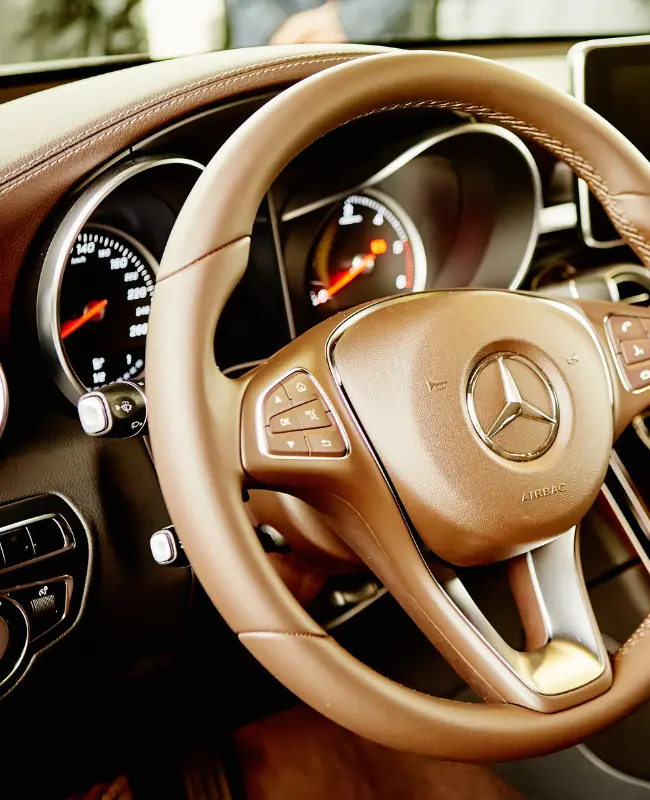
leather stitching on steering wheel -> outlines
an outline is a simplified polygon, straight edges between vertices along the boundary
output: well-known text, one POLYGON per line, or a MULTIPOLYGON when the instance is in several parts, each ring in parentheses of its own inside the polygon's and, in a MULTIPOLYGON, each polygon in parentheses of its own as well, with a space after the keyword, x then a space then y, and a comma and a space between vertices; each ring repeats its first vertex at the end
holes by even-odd
POLYGON ((615 201, 617 195, 611 191, 605 181, 593 168, 584 157, 558 140, 535 127, 505 113, 483 106, 453 101, 419 101, 382 106, 354 117, 349 122, 383 112, 411 108, 437 108, 463 112, 481 117, 517 132, 534 140, 565 162, 582 178, 586 181, 599 200, 605 205, 606 209, 638 253, 643 255, 645 262, 650 266, 650 244, 633 223, 629 221, 621 211, 615 201))

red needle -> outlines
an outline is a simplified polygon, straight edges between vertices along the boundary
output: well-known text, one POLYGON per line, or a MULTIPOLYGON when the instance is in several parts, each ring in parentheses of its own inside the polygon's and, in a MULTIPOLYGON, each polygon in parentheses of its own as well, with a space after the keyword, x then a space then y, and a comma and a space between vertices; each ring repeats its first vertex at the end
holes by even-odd
POLYGON ((92 303, 80 317, 66 322, 61 327, 61 338, 64 339, 94 317, 103 311, 108 302, 107 298, 102 300, 92 303))
POLYGON ((371 255, 366 255, 355 258, 355 262, 359 258, 361 261, 351 268, 338 280, 327 289, 327 300, 332 297, 367 269, 373 267, 375 263, 375 258, 371 255))

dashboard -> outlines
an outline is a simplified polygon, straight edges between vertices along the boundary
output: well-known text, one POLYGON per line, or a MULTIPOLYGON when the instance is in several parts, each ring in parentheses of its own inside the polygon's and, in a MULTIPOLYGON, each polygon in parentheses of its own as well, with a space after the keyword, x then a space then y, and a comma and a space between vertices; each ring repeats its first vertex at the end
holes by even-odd
MULTIPOLYGON (((305 152, 279 177, 258 214, 247 277, 234 294, 214 341, 218 364, 229 373, 240 374, 319 321, 358 304, 428 289, 467 286, 518 288, 525 280, 538 239, 542 205, 542 176, 532 151, 514 133, 451 114, 430 113, 390 115, 344 127, 305 152)), ((149 313, 157 269, 174 221, 207 159, 187 150, 187 142, 193 140, 195 123, 188 120, 174 149, 159 153, 146 152, 117 163, 81 186, 53 222, 37 264, 36 319, 40 348, 57 387, 73 404, 85 393, 121 381, 142 381, 145 377, 145 347, 149 313)))
MULTIPOLYGON (((203 91, 218 70, 216 54, 206 57, 205 75, 179 81, 182 106, 168 108, 173 64, 154 64, 166 117, 149 118, 148 94, 126 108, 130 77, 124 77, 116 104, 105 116, 131 126, 104 149, 107 120, 78 122, 81 133, 70 131, 70 114, 65 114, 65 136, 75 161, 62 176, 38 172, 48 185, 25 196, 25 183, 0 208, 0 279, 8 290, 0 294, 0 341, 12 405, 0 465, 0 542, 33 541, 39 523, 52 520, 64 530, 63 546, 41 557, 34 546, 30 559, 0 572, 0 600, 13 608, 49 586, 62 593, 65 617, 37 637, 22 654, 20 669, 0 678, 2 694, 18 685, 37 654, 31 673, 47 697, 49 717, 68 718, 72 698, 78 699, 77 722, 86 718, 85 698, 107 692, 102 717, 108 725, 127 678, 139 687, 127 699, 142 702, 138 692, 187 633, 189 605, 201 605, 200 593, 184 570, 163 570, 150 559, 149 536, 170 523, 151 460, 142 441, 92 440, 81 432, 74 406, 83 393, 125 380, 146 384, 146 344, 148 317, 158 266, 178 214, 202 170, 230 134, 285 84, 277 79, 240 90, 234 98, 216 94, 186 102, 187 93, 203 91), (78 625, 82 632, 58 646, 59 636, 78 625), (106 689, 118 674, 125 681, 113 692, 106 689), (89 140, 94 152, 79 149, 89 140)), ((247 272, 231 296, 214 337, 215 360, 226 374, 237 377, 322 321, 355 305, 403 293, 468 286, 540 290, 561 296, 590 296, 650 305, 650 276, 626 246, 597 251, 585 245, 576 212, 577 188, 569 171, 547 152, 501 128, 446 110, 391 111, 351 123, 324 137, 302 153, 278 176, 257 212, 247 272)), ((435 692, 451 696, 458 686, 441 659, 430 669, 430 645, 418 641, 418 658, 398 659, 375 644, 385 639, 387 616, 394 636, 414 637, 378 584, 349 570, 304 599, 312 612, 356 652, 382 661, 383 670, 412 687, 430 691, 432 676, 450 685, 435 692), (362 622, 354 623, 354 612, 368 608, 362 622)), ((213 684, 217 663, 221 685, 237 696, 237 713, 254 718, 273 692, 248 664, 211 608, 199 610, 199 658, 193 650, 190 674, 175 687, 179 694, 213 684), (213 644, 204 641, 207 625, 220 626, 213 644), (205 663, 204 683, 196 674, 205 663)), ((642 419, 631 447, 646 458, 650 425, 642 419)), ((152 688, 151 720, 170 687, 164 680, 152 688)), ((0 373, 0 427, 7 419, 6 389, 0 373)), ((20 715, 24 695, 18 690, 7 697, 20 715)), ((64 87, 80 109, 80 88, 64 87)), ((32 108, 43 108, 37 96, 19 101, 32 108)), ((116 714, 113 740, 126 735, 116 714)), ((96 757, 93 737, 87 737, 89 764, 96 757)), ((590 567, 589 579, 604 575, 602 564, 590 567)), ((3 127, 18 141, 19 127, 3 127)), ((15 723, 23 743, 29 731, 15 723)))

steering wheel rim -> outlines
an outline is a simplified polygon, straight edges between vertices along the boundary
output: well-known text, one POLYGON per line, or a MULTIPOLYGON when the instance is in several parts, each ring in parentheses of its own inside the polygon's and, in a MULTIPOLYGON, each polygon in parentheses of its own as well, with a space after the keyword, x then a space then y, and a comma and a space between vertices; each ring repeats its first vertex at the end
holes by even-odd
MULTIPOLYGON (((153 451, 165 500, 198 576, 215 605, 249 650, 292 691, 324 714, 364 736, 392 746, 455 760, 485 761, 532 756, 573 744, 629 712, 650 696, 650 676, 643 667, 650 650, 644 623, 613 660, 613 682, 606 656, 598 692, 581 696, 573 707, 547 714, 506 703, 466 704, 429 697, 393 683, 357 661, 324 632, 299 605, 266 560, 242 505, 242 491, 260 465, 251 454, 247 425, 258 405, 260 388, 272 386, 288 363, 318 374, 324 397, 339 420, 346 412, 335 383, 311 357, 311 348, 323 355, 323 344, 341 320, 323 324, 288 347, 272 370, 233 382, 220 374, 214 365, 213 338, 220 312, 247 265, 250 236, 257 209, 273 180, 293 157, 324 133, 358 117, 396 108, 445 107, 478 115, 533 138, 563 160, 596 192, 619 231, 646 264, 650 262, 650 165, 614 128, 573 99, 511 69, 480 59, 448 53, 398 53, 367 58, 323 72, 284 92, 251 117, 218 152, 194 188, 176 224, 162 262, 151 315, 147 349, 147 378, 153 451)), ((606 400, 615 407, 609 423, 612 440, 647 403, 642 394, 627 391, 618 378, 603 321, 618 308, 613 304, 588 304, 580 310, 596 344, 583 346, 602 360, 609 387, 606 400)), ((426 632, 467 680, 487 699, 504 699, 462 651, 450 647, 442 630, 436 640, 435 624, 426 632)), ((601 467, 589 479, 595 485, 601 467)))

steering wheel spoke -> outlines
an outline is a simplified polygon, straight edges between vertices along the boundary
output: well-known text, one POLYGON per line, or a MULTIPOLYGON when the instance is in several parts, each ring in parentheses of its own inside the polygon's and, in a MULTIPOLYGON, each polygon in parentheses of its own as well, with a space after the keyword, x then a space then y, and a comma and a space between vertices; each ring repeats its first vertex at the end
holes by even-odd
POLYGON ((385 552, 374 532, 385 527, 413 547, 405 518, 373 449, 356 419, 345 394, 332 371, 327 355, 329 339, 344 317, 323 323, 293 342, 254 371, 248 381, 241 408, 241 455, 247 486, 272 489, 296 496, 314 506, 345 542, 384 580, 391 569, 385 552))
POLYGON ((432 572, 451 601, 458 609, 486 647, 495 654, 505 668, 497 676, 507 700, 545 712, 552 712, 572 707, 607 690, 611 684, 612 676, 609 660, 587 595, 580 565, 577 544, 577 527, 509 562, 510 576, 526 637, 526 647, 520 651, 508 644, 485 616, 466 588, 461 578, 451 569, 433 565, 432 572))

